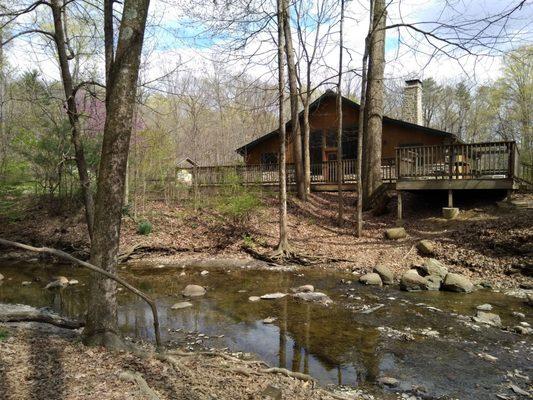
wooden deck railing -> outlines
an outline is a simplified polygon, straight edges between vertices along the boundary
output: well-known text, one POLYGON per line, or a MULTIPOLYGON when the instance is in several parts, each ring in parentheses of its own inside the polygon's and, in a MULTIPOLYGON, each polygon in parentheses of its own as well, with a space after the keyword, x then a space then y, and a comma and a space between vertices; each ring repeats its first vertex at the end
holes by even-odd
POLYGON ((517 177, 519 167, 516 142, 495 142, 464 144, 425 146, 417 146, 401 147, 396 149, 396 164, 398 168, 398 180, 450 179, 511 179, 517 177))
MULTIPOLYGON (((187 169, 192 176, 196 175, 195 179, 199 186, 213 186, 236 183, 266 185, 264 186, 279 184, 279 173, 277 164, 264 164, 262 165, 238 165, 216 166, 200 166, 195 169, 187 169)), ((311 184, 333 184, 337 183, 337 161, 326 162, 311 164, 311 184)), ((357 182, 356 164, 356 160, 352 159, 342 160, 342 167, 343 183, 351 184, 357 182)), ((383 159, 382 173, 383 181, 388 183, 396 180, 396 169, 394 163, 395 159, 383 159)), ((295 183, 295 170, 293 164, 287 164, 286 170, 287 176, 287 183, 291 184, 295 183)))

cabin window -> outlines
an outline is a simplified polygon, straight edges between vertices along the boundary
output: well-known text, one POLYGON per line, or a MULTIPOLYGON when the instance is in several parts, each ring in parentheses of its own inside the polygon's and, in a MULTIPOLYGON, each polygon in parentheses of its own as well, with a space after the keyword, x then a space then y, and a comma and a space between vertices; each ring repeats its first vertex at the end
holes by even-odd
POLYGON ((344 130, 342 140, 342 149, 343 159, 356 159, 357 147, 357 134, 355 130, 351 129, 352 130, 344 130))
POLYGON ((331 148, 337 147, 337 134, 336 130, 332 129, 330 129, 327 131, 326 138, 326 147, 331 148))
POLYGON ((318 164, 322 162, 323 135, 322 130, 318 129, 320 130, 315 130, 310 133, 310 160, 311 164, 318 164))
POLYGON ((261 153, 261 164, 264 165, 268 165, 277 164, 278 162, 278 154, 273 152, 267 152, 265 153, 261 153))

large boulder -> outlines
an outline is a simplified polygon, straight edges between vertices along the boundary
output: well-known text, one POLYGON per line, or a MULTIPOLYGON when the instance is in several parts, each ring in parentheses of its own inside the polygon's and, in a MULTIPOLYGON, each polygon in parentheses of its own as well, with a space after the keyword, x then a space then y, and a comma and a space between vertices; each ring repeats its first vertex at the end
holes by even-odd
POLYGON ((442 284, 442 280, 443 280, 440 276, 434 275, 430 275, 425 277, 425 278, 427 282, 427 290, 433 291, 437 291, 440 290, 442 284))
POLYGON ((433 258, 428 258, 430 259, 425 260, 424 264, 418 268, 421 272, 423 276, 438 276, 442 279, 444 279, 448 273, 448 268, 441 263, 437 260, 433 258))
POLYGON ((380 276, 382 281, 384 285, 389 285, 394 283, 394 275, 392 271, 387 267, 382 265, 376 265, 373 270, 376 273, 380 276))
POLYGON ((385 235, 387 239, 395 240, 402 239, 406 237, 407 237, 407 233, 403 227, 400 227, 396 228, 392 228, 388 229, 385 231, 385 235))
POLYGON ((477 311, 477 315, 472 318, 475 322, 493 326, 501 327, 501 321, 500 317, 496 314, 488 312, 481 311, 477 311))
POLYGON ((435 252, 434 246, 434 242, 433 242, 429 240, 422 240, 417 243, 417 249, 421 255, 426 256, 430 256, 434 254, 435 252))
POLYGON ((468 293, 473 292, 474 286, 470 280, 466 277, 460 274, 452 273, 448 273, 445 278, 442 285, 443 290, 455 292, 461 292, 468 293))
POLYGON ((359 282, 364 284, 367 285, 376 285, 381 286, 382 284, 382 280, 379 274, 375 273, 368 273, 359 277, 359 282))
POLYGON ((184 290, 182 292, 183 296, 188 297, 197 297, 205 295, 206 291, 207 290, 203 287, 198 285, 195 285, 191 284, 186 286, 184 290))
POLYGON ((418 274, 417 270, 411 269, 406 272, 401 278, 400 282, 400 286, 401 290, 409 291, 413 291, 428 290, 428 284, 427 279, 423 277, 418 274))

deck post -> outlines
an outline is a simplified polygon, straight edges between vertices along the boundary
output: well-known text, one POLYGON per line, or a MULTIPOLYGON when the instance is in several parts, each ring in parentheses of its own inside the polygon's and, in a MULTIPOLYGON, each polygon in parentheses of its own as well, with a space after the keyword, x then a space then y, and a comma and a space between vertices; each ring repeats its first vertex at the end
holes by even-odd
POLYGON ((448 208, 453 208, 453 191, 454 190, 450 189, 448 191, 448 208))
POLYGON ((403 209, 402 200, 402 192, 403 191, 399 190, 396 192, 398 193, 397 198, 397 222, 401 222, 403 217, 402 214, 402 207, 403 209))

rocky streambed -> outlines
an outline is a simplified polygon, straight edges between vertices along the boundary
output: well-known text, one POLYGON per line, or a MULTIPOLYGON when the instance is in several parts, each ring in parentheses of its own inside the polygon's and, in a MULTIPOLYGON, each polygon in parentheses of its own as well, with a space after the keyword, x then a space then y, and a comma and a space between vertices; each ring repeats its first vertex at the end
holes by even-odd
MULTIPOLYGON (((360 389, 379 398, 447 398, 451 399, 524 398, 531 393, 533 341, 526 328, 533 323, 531 309, 523 299, 483 289, 467 293, 440 291, 401 291, 398 283, 382 286, 362 285, 354 275, 306 269, 253 269, 244 263, 236 269, 223 264, 213 267, 205 263, 201 267, 190 265, 139 265, 122 267, 120 275, 157 299, 165 343, 189 350, 224 349, 263 359, 270 365, 308 374, 348 396, 360 394, 360 389), (516 326, 522 326, 525 332, 517 332, 516 326)), ((70 267, 29 264, 10 264, 3 262, 0 271, 4 277, 0 286, 0 302, 29 304, 38 307, 49 307, 69 318, 81 318, 86 308, 87 273, 70 267), (63 275, 76 284, 49 285, 63 275)), ((139 340, 153 340, 151 314, 142 301, 121 290, 119 294, 119 322, 124 335, 139 340)))

